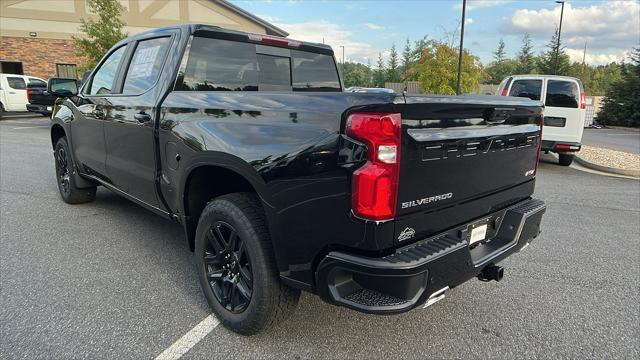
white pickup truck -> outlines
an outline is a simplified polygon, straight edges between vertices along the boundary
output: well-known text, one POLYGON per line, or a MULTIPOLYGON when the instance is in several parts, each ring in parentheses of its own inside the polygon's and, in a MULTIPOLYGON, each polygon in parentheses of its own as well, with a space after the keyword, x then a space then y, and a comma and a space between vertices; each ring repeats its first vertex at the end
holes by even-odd
POLYGON ((36 77, 22 75, 8 74, 0 74, 0 119, 5 112, 27 112, 27 105, 29 102, 27 89, 27 85, 31 84, 46 87, 46 81, 36 77))

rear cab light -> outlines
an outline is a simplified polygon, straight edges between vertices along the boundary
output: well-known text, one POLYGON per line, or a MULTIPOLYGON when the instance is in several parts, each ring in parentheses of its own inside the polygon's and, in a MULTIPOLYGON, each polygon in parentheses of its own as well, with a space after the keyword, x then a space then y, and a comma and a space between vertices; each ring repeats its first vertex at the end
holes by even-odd
POLYGON ((250 33, 247 36, 249 41, 266 45, 284 46, 285 47, 298 48, 303 44, 299 41, 290 39, 282 37, 266 35, 250 33))
POLYGON ((400 165, 401 127, 401 115, 397 113, 354 113, 348 116, 346 124, 346 135, 365 144, 367 148, 367 162, 353 173, 352 182, 352 209, 355 215, 361 218, 378 221, 394 219, 396 212, 400 165))

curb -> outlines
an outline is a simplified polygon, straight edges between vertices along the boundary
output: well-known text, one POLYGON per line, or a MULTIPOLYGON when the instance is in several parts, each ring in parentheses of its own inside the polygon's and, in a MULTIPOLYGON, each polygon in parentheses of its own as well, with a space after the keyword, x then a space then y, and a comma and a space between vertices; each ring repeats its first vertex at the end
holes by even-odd
POLYGON ((581 165, 585 167, 604 172, 615 174, 635 177, 640 178, 640 170, 635 170, 614 168, 601 165, 590 162, 576 155, 574 160, 581 165))

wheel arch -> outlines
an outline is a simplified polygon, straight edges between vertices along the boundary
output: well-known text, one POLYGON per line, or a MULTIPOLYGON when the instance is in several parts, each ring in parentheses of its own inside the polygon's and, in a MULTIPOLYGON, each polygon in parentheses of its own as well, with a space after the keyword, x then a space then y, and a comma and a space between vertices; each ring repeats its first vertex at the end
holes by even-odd
POLYGON ((271 198, 268 193, 265 182, 251 165, 243 160, 232 155, 214 152, 207 154, 202 154, 192 159, 191 164, 185 168, 185 174, 181 186, 181 208, 183 224, 190 249, 194 249, 195 232, 200 214, 208 202, 215 197, 236 192, 253 192, 259 197, 267 219, 268 228, 275 251, 278 252, 276 244, 279 232, 276 217, 276 213, 271 198))
POLYGON ((53 123, 55 124, 52 124, 50 132, 52 148, 55 148, 55 146, 58 140, 63 137, 66 137, 66 132, 64 128, 61 124, 57 123, 53 123))

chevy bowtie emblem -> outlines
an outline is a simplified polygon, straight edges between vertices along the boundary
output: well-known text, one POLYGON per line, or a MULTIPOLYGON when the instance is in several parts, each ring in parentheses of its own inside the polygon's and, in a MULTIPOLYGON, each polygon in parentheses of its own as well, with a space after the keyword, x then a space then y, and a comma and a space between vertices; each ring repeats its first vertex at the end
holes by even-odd
POLYGON ((415 231, 413 228, 407 227, 401 233, 398 238, 399 241, 403 241, 412 238, 414 235, 415 237, 415 231))

